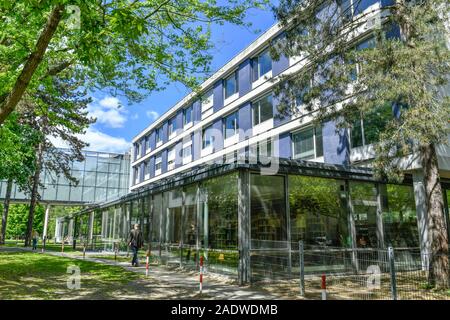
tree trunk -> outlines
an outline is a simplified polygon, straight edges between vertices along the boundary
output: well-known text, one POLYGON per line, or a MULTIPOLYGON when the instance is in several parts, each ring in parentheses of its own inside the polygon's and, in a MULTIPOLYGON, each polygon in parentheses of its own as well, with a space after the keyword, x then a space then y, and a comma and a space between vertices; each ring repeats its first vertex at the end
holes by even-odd
POLYGON ((2 124, 8 116, 15 108, 25 92, 34 74, 42 60, 49 44, 61 20, 65 6, 63 5, 56 5, 52 11, 43 30, 40 35, 35 48, 27 60, 21 72, 12 89, 6 97, 4 101, 0 101, 0 124, 2 124))
POLYGON ((440 178, 437 159, 436 148, 433 143, 421 149, 422 162, 424 177, 424 183, 427 197, 426 201, 427 207, 427 223, 430 246, 429 269, 429 280, 430 284, 440 289, 448 288, 449 278, 448 236, 444 208, 444 204, 442 188, 440 182, 440 178))
POLYGON ((40 175, 42 166, 43 154, 43 146, 44 142, 40 142, 38 146, 37 151, 37 156, 38 156, 36 164, 36 170, 32 182, 33 183, 32 187, 30 205, 28 218, 27 225, 27 229, 25 237, 25 247, 30 246, 31 243, 33 226, 35 209, 37 204, 38 198, 38 190, 40 179, 40 175))
POLYGON ((8 214, 11 197, 13 183, 13 179, 9 179, 7 183, 7 187, 5 197, 3 208, 2 221, 1 225, 0 238, 0 243, 1 245, 5 244, 6 233, 7 221, 8 214))

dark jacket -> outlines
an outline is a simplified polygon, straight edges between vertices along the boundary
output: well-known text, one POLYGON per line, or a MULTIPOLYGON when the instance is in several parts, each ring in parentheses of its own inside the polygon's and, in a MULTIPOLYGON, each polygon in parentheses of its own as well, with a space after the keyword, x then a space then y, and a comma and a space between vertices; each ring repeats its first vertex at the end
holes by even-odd
POLYGON ((128 242, 129 246, 133 246, 139 248, 143 247, 144 243, 143 236, 141 230, 138 230, 134 229, 130 231, 128 238, 128 242))

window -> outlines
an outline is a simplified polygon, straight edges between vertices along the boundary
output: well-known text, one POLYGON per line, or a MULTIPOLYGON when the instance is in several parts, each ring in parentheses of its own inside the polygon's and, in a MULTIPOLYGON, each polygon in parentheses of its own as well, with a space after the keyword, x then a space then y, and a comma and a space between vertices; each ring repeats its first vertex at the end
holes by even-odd
POLYGON ((140 156, 140 143, 136 143, 135 146, 135 159, 138 159, 140 156))
POLYGON ((211 126, 208 127, 203 130, 202 139, 203 149, 204 149, 211 146, 212 148, 214 140, 213 131, 213 127, 211 126))
POLYGON ((184 147, 182 151, 183 157, 183 158, 187 158, 192 156, 192 145, 191 145, 184 147))
POLYGON ((202 118, 203 119, 212 114, 213 112, 213 90, 210 90, 206 92, 202 98, 201 106, 202 118))
POLYGON ((145 161, 144 164, 144 178, 147 179, 148 179, 148 178, 150 174, 150 165, 149 161, 145 161))
POLYGON ((249 150, 250 154, 250 157, 253 159, 264 164, 267 164, 269 160, 273 155, 272 152, 273 148, 272 144, 272 140, 273 139, 270 138, 260 141, 255 144, 251 145, 249 150))
POLYGON ((139 183, 139 167, 135 167, 134 170, 134 176, 135 184, 139 183))
POLYGON ((172 134, 176 133, 177 128, 176 125, 176 117, 171 118, 168 122, 168 132, 169 138, 172 134))
POLYGON ((225 99, 226 99, 238 92, 238 74, 236 70, 231 76, 226 79, 225 79, 224 83, 225 95, 225 99))
POLYGON ((293 135, 293 147, 294 159, 298 159, 307 160, 312 159, 323 156, 323 148, 322 131, 321 127, 313 128, 312 127, 303 130, 293 135))
POLYGON ((387 124, 393 117, 392 108, 388 103, 384 107, 380 107, 370 112, 363 118, 356 120, 351 128, 350 133, 351 147, 354 148, 372 144, 379 140, 379 135, 384 129, 387 124))
POLYGON ((266 50, 257 57, 253 58, 252 61, 253 81, 257 80, 272 70, 272 60, 269 51, 270 50, 266 50))
POLYGON ((151 135, 149 134, 146 138, 146 153, 150 152, 151 150, 151 135))
POLYGON ((161 129, 163 128, 159 128, 155 129, 156 144, 157 144, 162 141, 162 138, 161 133, 162 135, 161 129))
POLYGON ((270 94, 257 101, 253 104, 253 124, 254 126, 259 124, 272 118, 273 118, 273 114, 272 95, 270 94))
POLYGON ((183 110, 183 121, 184 125, 190 124, 192 122, 193 118, 193 107, 192 105, 183 110))
POLYGON ((160 154, 157 158, 156 156, 155 163, 155 175, 159 174, 161 173, 162 165, 162 158, 160 154))
POLYGON ((175 147, 173 147, 168 151, 167 166, 168 171, 174 169, 175 167, 175 147))
POLYGON ((236 112, 228 116, 224 119, 224 127, 225 139, 229 138, 233 136, 238 133, 239 126, 238 125, 238 113, 236 112))

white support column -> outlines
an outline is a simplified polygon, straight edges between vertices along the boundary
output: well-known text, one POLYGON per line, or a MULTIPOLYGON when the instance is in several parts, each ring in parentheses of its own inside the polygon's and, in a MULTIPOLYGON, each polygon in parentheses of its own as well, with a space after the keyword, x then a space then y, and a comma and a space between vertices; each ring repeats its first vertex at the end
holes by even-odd
POLYGON ((430 250, 430 245, 428 237, 427 222, 427 212, 426 193, 423 178, 423 174, 420 172, 413 172, 413 184, 415 201, 416 209, 417 220, 419 235, 419 240, 422 259, 422 268, 428 268, 428 258, 430 250))
POLYGON ((47 237, 47 233, 48 223, 50 211, 51 205, 48 203, 46 206, 45 216, 44 223, 42 238, 45 242, 45 240, 47 237))
POLYGON ((61 224, 62 218, 58 218, 56 219, 55 228, 55 242, 61 242, 61 236, 62 232, 61 228, 62 222, 61 224))
POLYGON ((89 222, 89 226, 88 243, 91 244, 92 244, 93 236, 94 218, 94 212, 93 210, 90 214, 89 222))

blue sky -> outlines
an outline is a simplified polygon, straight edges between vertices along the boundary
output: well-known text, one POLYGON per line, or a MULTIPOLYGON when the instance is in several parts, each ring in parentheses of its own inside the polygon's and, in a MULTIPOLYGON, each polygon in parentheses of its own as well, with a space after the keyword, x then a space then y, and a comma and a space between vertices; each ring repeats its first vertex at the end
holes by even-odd
MULTIPOLYGON (((91 144, 88 150, 115 152, 124 152, 129 149, 132 138, 149 125, 158 117, 184 97, 190 91, 179 83, 173 83, 163 91, 154 93, 149 96, 141 103, 129 105, 123 98, 109 96, 99 92, 93 94, 94 101, 89 107, 89 113, 97 118, 97 122, 90 127, 82 139, 91 144), (123 106, 118 108, 119 102, 123 106)), ((228 24, 221 26, 213 26, 211 41, 216 45, 213 51, 212 71, 216 71, 252 42, 275 23, 273 13, 269 10, 259 10, 253 9, 248 12, 247 18, 253 25, 250 30, 244 27, 228 24)))

